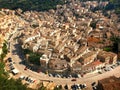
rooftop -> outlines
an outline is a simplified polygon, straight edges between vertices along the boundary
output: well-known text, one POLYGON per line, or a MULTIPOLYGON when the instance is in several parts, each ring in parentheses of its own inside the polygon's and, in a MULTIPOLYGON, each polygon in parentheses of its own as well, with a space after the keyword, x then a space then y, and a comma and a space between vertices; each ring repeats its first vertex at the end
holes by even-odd
POLYGON ((111 77, 103 79, 98 81, 101 85, 102 83, 102 86, 103 90, 119 90, 120 88, 120 78, 116 78, 115 76, 111 76, 111 77))

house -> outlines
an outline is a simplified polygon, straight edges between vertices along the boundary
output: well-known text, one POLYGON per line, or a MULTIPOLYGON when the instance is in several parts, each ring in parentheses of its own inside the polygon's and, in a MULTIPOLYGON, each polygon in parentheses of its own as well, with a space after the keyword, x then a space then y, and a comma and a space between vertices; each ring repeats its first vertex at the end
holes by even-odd
POLYGON ((40 63, 41 67, 47 68, 49 60, 48 56, 45 54, 43 54, 40 58, 40 63))
POLYGON ((49 70, 50 69, 57 71, 62 71, 67 69, 68 65, 68 62, 67 64, 66 60, 63 59, 63 60, 55 58, 56 59, 50 59, 48 63, 49 70))
POLYGON ((83 72, 88 73, 90 72, 99 70, 100 68, 104 66, 104 63, 103 63, 98 60, 97 60, 95 61, 94 61, 86 65, 81 68, 83 72))
POLYGON ((111 57, 110 58, 109 64, 113 64, 116 63, 117 59, 117 54, 113 53, 114 52, 110 52, 107 54, 111 57))
POLYGON ((12 72, 14 75, 18 74, 20 72, 16 69, 13 69, 12 72))
POLYGON ((93 62, 97 55, 97 53, 93 51, 92 51, 90 52, 89 52, 83 55, 82 56, 78 61, 81 62, 82 65, 86 65, 92 62, 93 62))
POLYGON ((88 37, 87 41, 89 42, 87 43, 99 43, 101 41, 100 38, 94 37, 88 37))
POLYGON ((105 63, 108 64, 112 64, 116 62, 117 60, 117 54, 116 54, 112 52, 100 51, 97 56, 98 59, 100 59, 100 61, 105 63))
POLYGON ((105 36, 109 39, 110 39, 112 35, 109 31, 105 33, 105 36))
POLYGON ((111 77, 103 79, 98 81, 98 89, 96 90, 120 90, 120 78, 114 77, 116 76, 111 76, 111 77))
POLYGON ((101 31, 97 29, 95 30, 91 32, 90 32, 89 36, 97 38, 103 38, 104 36, 104 32, 101 31))
POLYGON ((26 39, 24 42, 25 43, 29 42, 30 41, 31 41, 37 37, 41 36, 39 35, 34 35, 36 36, 31 36, 27 38, 26 39))
POLYGON ((76 63, 74 62, 78 60, 79 59, 80 59, 81 56, 88 52, 88 47, 86 46, 81 46, 75 53, 74 57, 71 58, 70 61, 71 64, 76 63))
POLYGON ((81 63, 78 61, 76 61, 72 66, 72 70, 75 71, 81 71, 81 67, 82 67, 81 63))
POLYGON ((104 63, 109 64, 110 56, 108 56, 106 51, 100 51, 97 56, 98 59, 100 59, 100 61, 104 63))

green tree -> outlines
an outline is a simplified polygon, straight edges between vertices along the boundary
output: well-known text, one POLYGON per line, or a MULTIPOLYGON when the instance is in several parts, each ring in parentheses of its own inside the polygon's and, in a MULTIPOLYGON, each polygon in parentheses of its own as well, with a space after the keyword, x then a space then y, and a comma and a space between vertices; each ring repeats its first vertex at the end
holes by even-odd
POLYGON ((8 79, 8 75, 6 74, 4 73, 6 73, 4 69, 4 65, 5 66, 3 62, 0 62, 0 90, 27 90, 28 89, 25 84, 24 86, 21 81, 19 79, 15 80, 11 78, 12 79, 8 79))
POLYGON ((94 30, 96 27, 97 21, 94 21, 90 23, 90 25, 94 30))
POLYGON ((40 59, 41 55, 34 53, 30 53, 29 56, 30 54, 29 59, 29 61, 34 64, 39 65, 40 65, 40 59))
POLYGON ((29 59, 28 57, 29 62, 33 64, 40 65, 40 58, 42 55, 43 54, 38 54, 27 49, 23 49, 23 51, 25 55, 28 54, 29 54, 29 59))
POLYGON ((64 4, 64 0, 0 0, 0 8, 4 8, 15 9, 20 8, 24 11, 33 10, 41 11, 45 11, 51 9, 55 9, 56 7, 56 5, 60 4, 64 4))
POLYGON ((1 89, 0 90, 27 90, 26 86, 22 84, 20 80, 9 79, 1 77, 0 78, 0 87, 1 89))
POLYGON ((118 44, 120 41, 120 37, 114 36, 113 35, 110 39, 113 43, 113 51, 117 53, 118 51, 118 44))
POLYGON ((118 14, 120 14, 120 0, 110 0, 110 1, 114 6, 116 11, 114 11, 118 14))
POLYGON ((4 63, 0 62, 0 77, 4 72, 4 65, 5 67, 4 63))
POLYGON ((63 90, 62 87, 62 85, 58 85, 60 86, 56 86, 55 85, 54 90, 63 90))
POLYGON ((6 40, 3 44, 2 50, 2 54, 0 55, 0 59, 3 60, 3 59, 6 55, 8 51, 7 44, 6 40))

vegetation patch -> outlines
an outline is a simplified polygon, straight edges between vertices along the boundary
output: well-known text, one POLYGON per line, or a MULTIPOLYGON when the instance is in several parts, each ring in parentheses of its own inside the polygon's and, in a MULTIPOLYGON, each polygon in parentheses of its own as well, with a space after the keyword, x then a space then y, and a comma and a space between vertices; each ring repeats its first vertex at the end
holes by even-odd
POLYGON ((56 5, 60 4, 64 4, 64 0, 0 0, 0 4, 1 2, 0 7, 1 8, 3 8, 14 9, 12 10, 20 8, 24 11, 34 10, 39 11, 46 11, 50 9, 56 9, 56 5))
POLYGON ((103 50, 108 52, 113 50, 112 47, 107 46, 109 47, 104 47, 103 50))
POLYGON ((37 65, 40 65, 40 58, 42 55, 43 54, 38 54, 31 51, 27 49, 25 49, 23 50, 25 55, 28 54, 29 55, 28 59, 30 63, 37 65))
POLYGON ((3 60, 6 55, 8 51, 7 44, 6 40, 3 44, 2 50, 2 54, 0 55, 0 59, 3 60))

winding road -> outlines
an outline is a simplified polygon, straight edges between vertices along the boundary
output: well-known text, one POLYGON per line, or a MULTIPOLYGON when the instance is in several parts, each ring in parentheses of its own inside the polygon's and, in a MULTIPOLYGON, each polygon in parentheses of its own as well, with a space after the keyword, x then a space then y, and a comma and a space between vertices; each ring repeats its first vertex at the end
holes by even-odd
POLYGON ((77 78, 77 81, 71 81, 71 78, 62 78, 50 77, 47 75, 43 73, 38 73, 34 71, 28 69, 26 70, 23 69, 26 67, 25 65, 20 63, 23 59, 24 61, 24 58, 21 52, 22 52, 19 47, 20 46, 17 41, 13 39, 13 38, 17 36, 17 33, 16 33, 11 37, 9 43, 10 41, 10 50, 11 56, 12 58, 15 63, 14 65, 16 69, 18 69, 21 74, 22 75, 29 76, 36 79, 37 80, 50 80, 56 83, 57 84, 61 85, 65 85, 66 84, 71 85, 75 83, 77 84, 78 82, 78 84, 82 83, 86 83, 88 87, 90 87, 92 82, 97 81, 101 79, 106 78, 110 76, 114 76, 112 75, 119 77, 120 75, 120 71, 119 73, 120 69, 120 66, 119 66, 112 70, 108 72, 106 72, 102 74, 98 74, 94 73, 96 74, 91 74, 85 75, 85 76, 81 78, 77 78))

